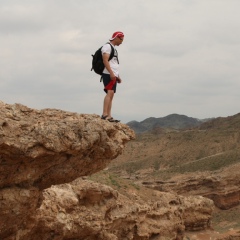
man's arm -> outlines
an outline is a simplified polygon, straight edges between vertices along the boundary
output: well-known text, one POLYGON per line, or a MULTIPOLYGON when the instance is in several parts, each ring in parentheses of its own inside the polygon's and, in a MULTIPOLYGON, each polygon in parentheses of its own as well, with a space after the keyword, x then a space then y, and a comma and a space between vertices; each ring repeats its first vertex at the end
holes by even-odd
POLYGON ((111 68, 108 59, 109 61, 110 54, 106 53, 103 53, 102 58, 103 58, 103 62, 106 68, 110 74, 110 78, 112 79, 116 78, 116 77, 113 72, 111 68))

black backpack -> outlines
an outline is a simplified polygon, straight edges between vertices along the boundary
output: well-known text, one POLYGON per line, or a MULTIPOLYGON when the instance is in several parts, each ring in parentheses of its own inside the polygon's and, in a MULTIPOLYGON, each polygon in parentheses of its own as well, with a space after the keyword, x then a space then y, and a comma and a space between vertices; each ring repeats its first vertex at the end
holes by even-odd
MULTIPOLYGON (((101 49, 103 48, 101 47, 94 53, 96 54, 92 55, 93 59, 92 60, 92 67, 91 71, 94 70, 94 72, 100 75, 102 75, 103 71, 105 67, 103 62, 101 49)), ((114 56, 114 50, 113 46, 109 43, 106 44, 110 44, 111 48, 111 52, 108 60, 109 62, 114 56)))

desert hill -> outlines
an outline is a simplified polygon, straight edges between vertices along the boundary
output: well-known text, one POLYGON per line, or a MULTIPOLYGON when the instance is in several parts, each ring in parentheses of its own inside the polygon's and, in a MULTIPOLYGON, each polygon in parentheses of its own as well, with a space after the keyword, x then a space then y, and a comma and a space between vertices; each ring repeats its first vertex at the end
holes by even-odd
POLYGON ((126 124, 133 129, 136 133, 141 133, 154 130, 154 129, 161 128, 183 129, 194 127, 198 126, 204 122, 210 120, 208 119, 202 119, 202 120, 195 118, 189 117, 184 115, 174 114, 170 114, 170 115, 163 117, 159 118, 151 117, 144 120, 140 122, 136 121, 131 121, 126 124))
MULTIPOLYGON (((136 139, 128 144, 123 154, 116 159, 110 166, 110 169, 121 169, 136 176, 141 170, 152 169, 155 177, 166 178, 173 174, 173 169, 177 168, 180 171, 195 172, 193 171, 217 170, 235 163, 239 161, 238 155, 240 147, 240 114, 236 114, 236 115, 224 118, 217 118, 204 123, 194 128, 183 130, 169 129, 166 131, 154 131, 137 134, 136 139), (186 165, 190 165, 193 167, 186 170, 186 165), (206 162, 200 166, 201 162, 206 162)), ((144 174, 145 178, 147 178, 147 174, 144 174)))

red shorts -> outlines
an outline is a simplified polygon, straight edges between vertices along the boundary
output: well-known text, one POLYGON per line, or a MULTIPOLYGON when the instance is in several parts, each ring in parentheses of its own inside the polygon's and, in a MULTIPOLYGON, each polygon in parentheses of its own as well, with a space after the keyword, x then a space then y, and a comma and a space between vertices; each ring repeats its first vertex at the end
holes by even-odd
POLYGON ((113 90, 115 94, 116 91, 117 83, 116 78, 114 79, 116 80, 111 80, 110 75, 111 74, 102 74, 102 76, 104 87, 104 91, 107 93, 108 90, 113 90))

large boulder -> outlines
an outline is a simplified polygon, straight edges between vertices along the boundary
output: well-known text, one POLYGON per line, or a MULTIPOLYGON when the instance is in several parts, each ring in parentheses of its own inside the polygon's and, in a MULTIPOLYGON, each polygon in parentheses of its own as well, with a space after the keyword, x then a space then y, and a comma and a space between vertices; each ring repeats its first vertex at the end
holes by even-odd
POLYGON ((19 104, 10 105, 0 102, 0 187, 19 186, 25 187, 32 186, 42 189, 49 187, 54 184, 57 184, 69 182, 81 176, 92 174, 105 168, 110 161, 118 156, 122 151, 125 143, 134 138, 134 133, 128 126, 118 123, 110 123, 101 119, 98 115, 90 115, 73 113, 54 109, 35 110, 19 104))

